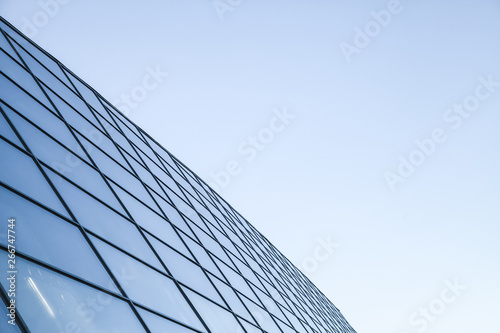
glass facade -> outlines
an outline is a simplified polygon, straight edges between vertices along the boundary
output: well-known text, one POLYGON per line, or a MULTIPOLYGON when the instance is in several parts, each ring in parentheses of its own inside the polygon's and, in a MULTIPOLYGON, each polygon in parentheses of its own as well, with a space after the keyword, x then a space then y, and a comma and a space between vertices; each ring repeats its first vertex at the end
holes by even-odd
POLYGON ((0 303, 3 303, 0 324, 0 332, 263 332, 355 332, 334 305, 256 229, 190 170, 69 70, 2 19, 0 23, 0 221, 0 303))

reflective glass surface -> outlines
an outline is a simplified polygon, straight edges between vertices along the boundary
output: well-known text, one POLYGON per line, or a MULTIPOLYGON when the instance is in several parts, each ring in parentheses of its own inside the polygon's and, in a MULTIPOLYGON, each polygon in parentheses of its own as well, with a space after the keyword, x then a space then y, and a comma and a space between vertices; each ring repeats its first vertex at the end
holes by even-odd
MULTIPOLYGON (((22 315, 24 320, 32 332, 69 332, 74 331, 108 333, 108 332, 123 333, 141 332, 145 331, 138 320, 133 314, 131 308, 124 302, 115 297, 83 284, 79 283, 72 279, 22 259, 17 258, 17 288, 16 301, 18 305, 18 310, 22 315)), ((8 274, 2 271, 1 285, 8 290, 8 274)), ((8 253, 0 249, 0 260, 6 262, 8 253)))

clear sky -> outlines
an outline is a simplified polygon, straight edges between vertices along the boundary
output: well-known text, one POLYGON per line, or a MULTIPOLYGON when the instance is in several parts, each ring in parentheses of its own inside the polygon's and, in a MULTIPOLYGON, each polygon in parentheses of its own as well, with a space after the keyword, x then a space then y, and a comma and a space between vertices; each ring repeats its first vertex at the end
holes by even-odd
POLYGON ((28 1, 0 0, 0 14, 21 30, 128 114, 130 118, 209 183, 306 274, 331 299, 357 331, 380 333, 464 333, 469 332, 498 333, 500 328, 500 147, 500 2, 496 0, 307 1, 291 0, 96 1, 28 1))

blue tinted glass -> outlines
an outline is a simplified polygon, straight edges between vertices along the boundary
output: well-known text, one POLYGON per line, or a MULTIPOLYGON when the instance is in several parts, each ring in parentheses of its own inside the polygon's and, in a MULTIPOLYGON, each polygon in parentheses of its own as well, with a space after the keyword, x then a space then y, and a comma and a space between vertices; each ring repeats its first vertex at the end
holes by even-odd
POLYGON ((182 236, 185 242, 186 242, 187 246, 194 255, 197 260, 203 268, 222 279, 223 279, 221 274, 213 262, 211 258, 207 253, 206 250, 197 243, 186 236, 182 236))
POLYGON ((50 208, 66 216, 68 216, 66 211, 57 197, 35 164, 31 157, 28 156, 4 141, 0 139, 0 151, 2 151, 2 157, 4 162, 0 163, 0 180, 6 184, 22 192, 50 208))
MULTIPOLYGON (((130 180, 130 182, 120 182, 119 184, 124 187, 125 187, 128 192, 133 194, 136 198, 146 205, 151 209, 159 213, 159 210, 156 204, 153 200, 150 194, 146 191, 146 187, 141 183, 139 179, 131 175, 127 176, 130 180)), ((113 189, 118 193, 119 191, 121 194, 123 190, 119 189, 118 187, 113 185, 113 189)), ((123 196, 126 197, 122 200, 128 200, 126 192, 123 196)))
POLYGON ((212 277, 212 281, 214 282, 215 286, 222 296, 226 301, 233 312, 245 319, 253 323, 255 323, 250 314, 244 306, 231 287, 214 277, 212 277))
MULTIPOLYGON (((70 170, 81 162, 74 152, 80 152, 78 155, 85 160, 88 161, 81 148, 68 131, 65 131, 65 124, 60 121, 58 138, 65 140, 61 142, 72 151, 70 151, 64 148, 35 127, 19 115, 5 107, 5 112, 32 153, 39 159, 56 168, 61 167, 61 168, 70 170)), ((57 120, 54 115, 54 120, 57 120)))
POLYGON ((136 226, 120 215, 63 179, 52 173, 51 176, 56 179, 57 187, 69 208, 75 216, 78 222, 84 227, 126 251, 160 269, 162 269, 160 264, 138 230, 136 226))
POLYGON ((138 308, 139 313, 152 333, 191 333, 196 332, 186 327, 169 320, 145 310, 138 308))
POLYGON ((35 98, 49 108, 51 106, 45 96, 31 75, 10 58, 6 56, 3 52, 0 52, 0 64, 2 64, 2 75, 0 75, 0 97, 8 104, 14 108, 26 108, 26 101, 29 97, 17 86, 8 80, 7 77, 9 77, 19 84, 35 98))
POLYGON ((191 291, 184 288, 184 290, 196 309, 212 332, 242 332, 239 324, 234 316, 229 312, 223 308, 215 304, 191 291))
MULTIPOLYGON (((126 303, 110 295, 22 259, 16 258, 16 264, 18 272, 16 282, 16 302, 19 311, 31 332, 113 332, 128 333, 145 332, 130 308, 126 303)), ((1 271, 1 282, 5 288, 8 282, 6 271, 1 271)), ((7 253, 0 250, 0 260, 7 262, 7 253)))
POLYGON ((99 150, 94 148, 94 146, 98 147, 101 150, 112 157, 115 161, 128 170, 128 166, 122 156, 118 151, 116 147, 112 141, 103 133, 94 127, 89 131, 84 131, 82 134, 84 135, 77 134, 80 141, 85 146, 88 153, 92 156, 94 150, 99 150), (87 140, 89 144, 84 143, 87 140))
POLYGON ((20 59, 9 44, 7 40, 4 36, 3 33, 0 32, 0 48, 6 53, 7 53, 17 61, 20 63, 21 63, 20 59))
POLYGON ((128 161, 131 164, 132 168, 136 173, 141 180, 158 193, 163 193, 161 189, 156 181, 153 177, 150 171, 146 170, 143 166, 143 165, 139 163, 134 159, 130 157, 129 156, 128 161))
POLYGON ((187 286, 212 299, 220 304, 224 303, 200 267, 152 237, 149 236, 148 238, 165 265, 175 279, 181 282, 187 286))
POLYGON ((68 118, 67 121, 72 124, 74 123, 77 127, 81 120, 73 121, 80 118, 79 117, 70 113, 75 113, 75 110, 88 121, 92 123, 97 128, 101 129, 101 127, 96 120, 93 114, 83 100, 71 90, 70 90, 65 87, 60 87, 56 92, 59 97, 56 97, 54 93, 54 87, 46 88, 46 85, 44 84, 45 89, 47 93, 51 99, 55 99, 54 104, 59 108, 62 104, 62 110, 59 110, 64 118, 68 118), (65 102, 62 102, 72 107, 70 108, 64 106, 60 100, 61 99, 65 102), (52 89, 52 94, 48 91, 52 89))
MULTIPOLYGON (((6 221, 10 218, 15 218, 16 222, 15 232, 16 238, 16 250, 24 253, 95 283, 111 290, 119 292, 79 230, 73 225, 61 219, 39 207, 5 189, 0 187, 0 213, 2 220, 6 221)), ((7 223, 1 223, 0 228, 0 242, 7 246, 7 223)))
MULTIPOLYGON (((66 177, 87 191, 117 210, 124 213, 123 209, 100 174, 94 169, 85 163, 83 162, 78 164, 63 174, 66 177)), ((53 183, 57 188, 59 179, 52 179, 53 183)), ((49 173, 49 177, 52 177, 52 172, 49 173)))
MULTIPOLYGON (((12 85, 12 96, 8 97, 15 99, 17 104, 17 99, 20 99, 18 107, 11 105, 15 110, 44 130, 61 142, 67 142, 73 140, 70 136, 71 135, 66 127, 61 121, 61 120, 29 96, 16 87, 12 85)), ((0 75, 0 82, 4 77, 0 75)), ((4 107, 5 111, 9 107, 4 107)), ((0 96, 2 93, 0 90, 0 96)))
POLYGON ((192 237, 194 237, 194 235, 187 225, 183 218, 177 210, 170 204, 162 198, 158 197, 160 196, 155 196, 155 199, 156 197, 158 203, 170 222, 185 233, 192 237))
POLYGON ((68 76, 75 86, 77 90, 82 96, 84 100, 102 115, 103 115, 104 108, 103 107, 100 102, 97 98, 94 92, 85 85, 71 73, 67 72, 68 76))
POLYGON ((24 148, 19 140, 8 123, 7 122, 2 114, 0 114, 0 135, 1 135, 24 149, 24 148))
POLYGON ((123 253, 92 237, 92 240, 101 254, 105 259, 113 273, 129 297, 135 301, 176 320, 180 321, 198 329, 202 329, 201 324, 188 304, 172 280, 166 276, 161 274, 156 271, 151 269, 123 253))
MULTIPOLYGON (((70 84, 69 83, 66 78, 64 78, 60 69, 57 63, 49 56, 16 32, 2 22, 0 22, 0 25, 10 37, 12 42, 14 43, 16 42, 22 46, 38 60, 41 62, 51 71, 57 76, 62 78, 63 82, 64 80, 66 84, 70 84)), ((20 47, 17 44, 16 47, 20 47)))
POLYGON ((68 88, 61 80, 67 81, 62 77, 62 72, 58 78, 52 73, 50 72, 44 67, 21 47, 17 46, 17 51, 21 56, 28 67, 35 76, 36 76, 47 85, 51 87, 53 90, 60 91, 68 90, 68 88))
POLYGON ((163 235, 163 230, 168 222, 148 207, 117 186, 113 186, 115 191, 122 201, 134 220, 141 226, 147 230, 161 238, 163 235))

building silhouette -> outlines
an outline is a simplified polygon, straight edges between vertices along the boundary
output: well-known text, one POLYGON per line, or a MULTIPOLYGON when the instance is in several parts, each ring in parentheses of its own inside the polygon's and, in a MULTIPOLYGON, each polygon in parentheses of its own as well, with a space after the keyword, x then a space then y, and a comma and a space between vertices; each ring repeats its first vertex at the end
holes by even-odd
POLYGON ((119 333, 136 332, 355 332, 334 305, 264 237, 236 211, 189 169, 68 69, 1 18, 0 23, 0 261, 2 266, 0 285, 0 332, 115 332, 119 333))

